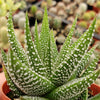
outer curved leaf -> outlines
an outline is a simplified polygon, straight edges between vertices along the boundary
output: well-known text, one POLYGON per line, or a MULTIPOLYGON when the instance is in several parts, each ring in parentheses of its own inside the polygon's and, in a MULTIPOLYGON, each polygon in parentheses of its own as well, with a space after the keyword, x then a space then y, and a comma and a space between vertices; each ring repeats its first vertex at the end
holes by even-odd
POLYGON ((8 33, 9 41, 11 45, 12 50, 16 53, 17 56, 23 64, 24 62, 28 68, 29 67, 28 60, 27 56, 26 55, 24 50, 19 42, 16 37, 14 33, 14 31, 12 19, 12 14, 10 11, 9 13, 7 27, 8 25, 8 33))
MULTIPOLYGON (((81 72, 83 71, 83 69, 86 67, 86 65, 89 62, 90 57, 92 54, 95 48, 96 48, 96 46, 94 46, 92 49, 86 53, 79 66, 78 66, 78 69, 76 70, 77 75, 79 75, 80 76, 80 74, 81 74, 81 77, 88 75, 88 74, 92 73, 94 71, 96 65, 99 59, 99 57, 97 57, 91 63, 88 67, 84 73, 81 72), (81 73, 82 73, 82 74, 81 73)), ((88 97, 88 92, 87 92, 88 90, 84 91, 82 94, 80 94, 80 96, 78 95, 78 97, 80 97, 82 100, 87 100, 88 97)), ((75 75, 76 76, 76 75, 75 75)))
POLYGON ((3 61, 5 66, 7 65, 7 56, 5 52, 1 49, 1 53, 3 61))
POLYGON ((69 80, 69 81, 77 77, 79 77, 82 72, 85 68, 88 63, 90 58, 94 51, 96 47, 95 45, 93 48, 86 53, 78 65, 73 74, 69 80))
POLYGON ((97 58, 94 58, 90 65, 87 67, 85 71, 82 75, 83 76, 85 76, 91 73, 95 70, 97 63, 98 62, 100 57, 98 56, 95 57, 97 58))
POLYGON ((3 62, 4 62, 3 71, 4 71, 7 82, 7 83, 12 91, 13 91, 14 96, 20 96, 22 93, 16 86, 13 82, 7 71, 8 66, 7 68, 8 64, 7 63, 7 57, 6 53, 2 50, 1 50, 3 62))
POLYGON ((100 70, 96 70, 96 71, 90 74, 85 77, 73 80, 74 81, 70 81, 70 82, 59 87, 52 91, 48 96, 48 98, 50 98, 52 100, 68 100, 73 97, 76 96, 81 93, 94 82, 100 73, 100 70))
POLYGON ((8 84, 10 89, 13 91, 13 95, 16 96, 20 96, 21 95, 21 91, 17 88, 9 76, 4 66, 3 67, 3 71, 4 71, 7 82, 7 84, 8 84))
POLYGON ((35 72, 26 67, 23 63, 20 62, 13 52, 12 50, 11 53, 12 54, 10 60, 9 58, 9 62, 13 65, 12 67, 9 63, 8 69, 10 73, 11 72, 10 76, 14 83, 14 85, 15 83, 17 87, 21 89, 20 90, 24 92, 25 94, 30 95, 39 96, 44 94, 55 88, 54 84, 49 81, 49 80, 44 77, 43 77, 35 72))
POLYGON ((77 69, 77 74, 78 78, 79 76, 83 70, 86 66, 90 59, 90 58, 94 51, 96 47, 94 47, 86 53, 80 63, 77 69))

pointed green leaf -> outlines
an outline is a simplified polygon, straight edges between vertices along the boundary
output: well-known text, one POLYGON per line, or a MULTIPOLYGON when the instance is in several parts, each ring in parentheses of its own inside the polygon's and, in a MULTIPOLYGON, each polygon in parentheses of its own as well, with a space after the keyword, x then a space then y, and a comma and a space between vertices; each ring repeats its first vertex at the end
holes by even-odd
POLYGON ((51 80, 54 84, 59 85, 61 85, 67 82, 68 80, 74 72, 81 60, 84 56, 84 55, 87 51, 92 39, 94 28, 96 20, 97 19, 95 19, 89 28, 78 40, 78 41, 73 44, 72 45, 69 50, 69 55, 66 55, 65 59, 64 57, 65 60, 61 62, 61 64, 56 68, 55 69, 53 72, 53 74, 51 78, 51 80))
POLYGON ((64 45, 63 45, 61 50, 58 56, 57 57, 55 64, 55 66, 54 67, 59 65, 64 59, 67 54, 69 54, 69 52, 68 51, 71 44, 72 36, 74 33, 75 28, 77 21, 77 15, 74 21, 70 31, 65 41, 64 45))
POLYGON ((1 49, 2 58, 5 66, 7 65, 7 56, 3 49, 1 49))
POLYGON ((48 45, 47 52, 45 60, 45 66, 47 66, 48 78, 50 78, 51 72, 51 68, 52 68, 58 54, 57 48, 55 42, 53 32, 53 30, 50 31, 50 36, 48 41, 48 45))
POLYGON ((39 54, 40 49, 40 46, 38 33, 37 24, 37 19, 35 22, 35 27, 34 40, 34 45, 36 45, 36 48, 39 54))
POLYGON ((96 47, 95 45, 93 48, 86 53, 80 62, 77 66, 77 67, 73 73, 70 79, 69 80, 69 81, 76 78, 77 77, 79 77, 82 72, 85 68, 87 64, 88 63, 90 58, 94 51, 96 47))
POLYGON ((48 42, 47 54, 45 60, 45 66, 47 66, 48 75, 49 77, 47 78, 50 78, 51 72, 52 68, 53 70, 53 65, 55 61, 58 54, 57 48, 55 42, 53 32, 53 30, 50 31, 50 36, 48 42))
POLYGON ((45 69, 46 71, 46 69, 43 64, 41 59, 40 58, 40 57, 36 48, 36 47, 33 42, 31 35, 29 26, 29 22, 28 17, 26 12, 26 19, 25 32, 26 38, 25 36, 26 41, 26 45, 27 53, 29 59, 29 63, 33 71, 34 70, 35 71, 41 75, 46 76, 45 69))
POLYGON ((70 81, 70 82, 59 87, 54 90, 49 94, 48 93, 48 98, 52 100, 68 100, 73 97, 76 96, 81 93, 93 83, 96 79, 100 73, 100 70, 96 70, 96 71, 84 77, 70 81))
POLYGON ((49 38, 50 34, 49 36, 50 32, 49 34, 50 29, 49 31, 49 25, 47 13, 47 9, 45 8, 43 20, 42 25, 40 37, 40 55, 45 63, 46 53, 47 55, 48 42, 49 38))
POLYGON ((19 42, 16 37, 14 33, 14 31, 12 19, 12 14, 10 11, 9 13, 7 27, 8 25, 8 33, 9 41, 11 45, 12 50, 16 53, 17 57, 19 58, 21 62, 26 64, 27 68, 29 66, 27 57, 24 50, 19 42))
POLYGON ((100 57, 98 56, 95 57, 97 58, 94 58, 90 65, 87 67, 85 71, 82 75, 83 76, 85 76, 89 74, 95 70, 96 68, 97 62, 98 62, 100 57))
POLYGON ((79 76, 82 72, 84 68, 85 68, 89 61, 91 56, 93 53, 96 47, 95 46, 87 52, 84 56, 79 65, 77 69, 77 74, 78 78, 79 76))
POLYGON ((39 40, 40 44, 40 50, 39 54, 42 59, 42 60, 44 64, 44 68, 46 68, 45 71, 45 72, 47 76, 50 75, 51 66, 50 63, 51 62, 50 59, 50 35, 49 24, 48 20, 47 9, 45 8, 43 19, 41 31, 40 38, 40 42, 39 40))
POLYGON ((50 37, 49 37, 47 50, 47 54, 45 56, 45 63, 46 69, 47 73, 46 71, 48 78, 50 78, 51 72, 51 54, 50 50, 51 52, 50 48, 51 50, 50 43, 51 45, 50 41, 50 37))
POLYGON ((15 85, 9 76, 5 67, 3 65, 3 71, 4 71, 7 82, 7 84, 8 84, 10 89, 13 91, 13 95, 16 96, 20 96, 21 95, 21 91, 19 91, 19 90, 15 85))
MULTIPOLYGON (((78 76, 78 78, 86 66, 89 61, 90 58, 94 51, 96 47, 95 45, 94 47, 85 54, 79 65, 76 69, 76 70, 72 76, 69 80, 69 81, 76 78, 76 76, 78 76)), ((81 100, 87 100, 87 94, 86 96, 87 92, 85 91, 81 94, 80 93, 80 97, 83 99, 81 100)), ((88 72, 87 76, 89 74, 88 72)), ((94 71, 94 70, 93 69, 93 71, 94 71)))
POLYGON ((54 84, 49 81, 49 80, 42 76, 38 74, 34 71, 33 71, 29 68, 27 68, 25 64, 21 63, 20 61, 13 51, 11 51, 11 55, 12 53, 11 58, 13 58, 9 60, 9 65, 10 63, 12 64, 8 67, 10 67, 12 68, 9 68, 10 70, 9 71, 11 72, 10 76, 11 74, 11 78, 16 86, 22 91, 26 94, 29 95, 39 96, 44 94, 55 88, 54 84), (12 67, 11 66, 12 65, 13 65, 12 67))
MULTIPOLYGON (((15 71, 16 73, 15 69, 15 65, 16 66, 14 62, 13 63, 13 59, 12 50, 9 50, 8 53, 7 60, 7 64, 6 69, 9 75, 9 76, 15 85, 15 86, 21 90, 22 93, 23 91, 14 83, 18 83, 20 79, 16 76, 15 71)), ((22 79, 21 84, 23 82, 23 78, 21 77, 22 79)))
POLYGON ((51 70, 53 70, 53 67, 56 60, 56 58, 58 54, 57 48, 54 37, 53 30, 51 30, 50 33, 50 44, 51 42, 50 47, 51 60, 51 70))

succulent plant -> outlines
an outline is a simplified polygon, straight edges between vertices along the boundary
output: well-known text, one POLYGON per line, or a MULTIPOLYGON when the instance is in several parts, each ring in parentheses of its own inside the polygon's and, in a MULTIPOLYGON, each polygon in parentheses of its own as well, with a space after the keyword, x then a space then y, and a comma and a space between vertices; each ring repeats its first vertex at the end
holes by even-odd
POLYGON ((65 10, 66 14, 70 14, 71 10, 71 9, 70 5, 69 5, 65 7, 65 10))
POLYGON ((18 26, 18 21, 20 18, 18 14, 15 14, 13 17, 13 22, 15 26, 18 26))
POLYGON ((100 49, 100 41, 98 41, 96 42, 97 46, 97 49, 100 49))
POLYGON ((41 8, 43 8, 47 7, 47 2, 45 1, 44 0, 41 4, 41 8))
POLYGON ((74 10, 78 7, 77 6, 76 2, 74 2, 70 4, 72 10, 74 10))
POLYGON ((31 3, 35 1, 36 0, 24 0, 27 1, 29 3, 31 3))
POLYGON ((50 13, 56 14, 57 12, 57 8, 56 7, 52 7, 49 9, 50 13))
POLYGON ((98 85, 100 85, 100 79, 96 79, 95 83, 98 85))
POLYGON ((80 11, 81 9, 81 12, 85 12, 87 9, 87 4, 85 3, 80 3, 79 8, 80 11))
POLYGON ((100 13, 97 14, 97 19, 100 19, 100 13))
POLYGON ((20 18, 23 17, 25 17, 25 13, 22 11, 21 10, 18 14, 20 18))
POLYGON ((95 0, 87 0, 87 4, 91 5, 92 6, 95 2, 95 0))
POLYGON ((50 8, 52 6, 53 0, 45 0, 47 1, 47 4, 50 8))
MULTIPOLYGON (((27 6, 25 1, 23 0, 21 0, 20 3, 20 9, 25 9, 27 6)), ((17 2, 18 2, 18 1, 17 0, 17 2)))
POLYGON ((95 26, 95 31, 98 33, 100 33, 100 18, 98 21, 97 19, 96 28, 95 26))
POLYGON ((61 24, 62 24, 61 18, 57 17, 55 17, 53 21, 53 27, 54 29, 58 29, 61 28, 61 24))
POLYGON ((24 44, 25 42, 25 36, 26 35, 22 34, 19 39, 20 43, 24 44))
POLYGON ((65 9, 65 4, 63 2, 59 2, 57 5, 57 8, 60 9, 65 9))
POLYGON ((65 10, 59 10, 58 12, 58 16, 64 19, 66 16, 65 12, 63 11, 65 10))
POLYGON ((65 36, 61 34, 57 36, 56 41, 61 44, 63 44, 65 40, 65 36))
POLYGON ((8 34, 7 29, 7 27, 3 27, 0 29, 1 41, 2 42, 5 44, 8 43, 8 39, 7 32, 8 34))
POLYGON ((39 10, 36 12, 36 17, 38 21, 41 21, 43 17, 43 12, 39 10))
POLYGON ((76 9, 75 12, 75 14, 79 16, 79 20, 82 14, 82 11, 81 13, 80 9, 76 9))
POLYGON ((7 28, 8 27, 4 26, 0 28, 0 48, 3 48, 5 50, 9 48, 8 38, 7 33, 8 35, 7 28))
POLYGON ((1 0, 0 9, 0 16, 6 16, 7 12, 7 11, 12 10, 14 13, 19 7, 20 9, 21 4, 19 2, 15 3, 14 2, 13 0, 1 0))
POLYGON ((62 1, 66 4, 68 4, 72 1, 70 0, 64 0, 62 1))
POLYGON ((20 23, 19 20, 23 18, 24 20, 25 18, 25 13, 21 11, 20 12, 14 15, 13 17, 13 21, 15 26, 18 26, 18 23, 20 23))
POLYGON ((87 88, 95 81, 98 76, 100 72, 100 70, 99 69, 94 71, 94 69, 99 58, 96 55, 96 58, 92 60, 92 61, 86 69, 85 66, 87 65, 87 64, 95 48, 95 47, 88 51, 88 48, 91 41, 96 20, 95 18, 93 22, 89 28, 76 42, 71 45, 70 45, 77 18, 75 20, 62 48, 60 52, 61 53, 58 53, 54 39, 53 32, 49 30, 49 27, 47 14, 47 10, 45 8, 45 11, 42 26, 40 38, 38 36, 37 27, 37 23, 36 21, 35 27, 34 42, 32 41, 27 14, 26 15, 25 33, 26 37, 26 54, 25 52, 16 38, 14 32, 11 13, 9 14, 8 21, 8 31, 9 41, 11 45, 11 49, 9 50, 8 55, 5 54, 3 50, 2 51, 2 55, 5 67, 4 68, 5 75, 9 86, 15 96, 19 96, 23 94, 28 96, 24 97, 31 99, 29 100, 35 99, 42 100, 72 100, 80 97, 84 97, 81 95, 86 95, 87 98, 87 88), (84 69, 85 67, 85 72, 82 75, 81 73, 84 69), (40 98, 43 97, 45 98, 40 98))
POLYGON ((18 22, 18 26, 20 29, 24 29, 25 19, 24 17, 23 17, 19 19, 18 22))
POLYGON ((31 28, 31 32, 32 36, 34 36, 35 28, 33 25, 31 28))
POLYGON ((52 27, 53 23, 53 17, 49 16, 48 18, 50 27, 52 27))
POLYGON ((37 10, 37 6, 36 5, 32 5, 30 11, 33 15, 35 14, 37 10))
POLYGON ((75 17, 71 16, 67 18, 68 21, 72 23, 74 22, 74 18, 75 17))
POLYGON ((64 30, 64 35, 67 36, 70 31, 70 30, 72 26, 71 24, 70 24, 66 26, 64 30))
POLYGON ((7 25, 7 21, 6 17, 0 17, 0 27, 6 26, 7 25))
POLYGON ((72 38, 71 45, 76 41, 77 41, 77 38, 73 37, 72 38))
POLYGON ((89 13, 92 19, 93 18, 94 18, 96 14, 94 11, 90 11, 89 13))
POLYGON ((95 42, 95 41, 96 40, 92 39, 90 46, 93 46, 95 42))
POLYGON ((75 38, 79 38, 82 34, 77 31, 76 30, 74 34, 75 38))
POLYGON ((81 21, 81 23, 80 21, 78 25, 84 28, 87 28, 87 22, 85 21, 81 21))
POLYGON ((78 4, 80 4, 82 1, 83 0, 73 0, 78 4))
POLYGON ((2 42, 1 41, 2 46, 0 47, 7 51, 10 46, 10 44, 9 43, 5 44, 2 42))
POLYGON ((100 1, 97 1, 96 3, 96 7, 99 8, 100 8, 100 1))
POLYGON ((22 29, 14 29, 15 34, 17 39, 19 40, 20 36, 22 35, 23 31, 22 29))
MULTIPOLYGON (((32 36, 34 37, 35 30, 35 26, 32 26, 31 29, 32 36)), ((37 29, 38 31, 38 35, 40 35, 41 29, 41 24, 39 24, 37 29)))
POLYGON ((84 20, 89 21, 91 18, 90 14, 87 12, 83 14, 83 18, 84 20))
POLYGON ((7 30, 7 26, 5 25, 7 25, 7 21, 6 17, 0 17, 0 48, 7 49, 9 46, 7 32, 8 34, 7 30))

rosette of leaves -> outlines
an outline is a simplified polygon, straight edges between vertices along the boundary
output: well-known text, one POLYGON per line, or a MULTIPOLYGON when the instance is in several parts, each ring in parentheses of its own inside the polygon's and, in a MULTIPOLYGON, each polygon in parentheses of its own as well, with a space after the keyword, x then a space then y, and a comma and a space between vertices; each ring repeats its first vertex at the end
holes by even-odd
POLYGON ((7 55, 2 50, 2 55, 5 67, 4 68, 5 75, 9 86, 15 96, 20 96, 20 99, 33 100, 76 100, 79 98, 87 98, 87 94, 88 92, 87 88, 95 81, 98 76, 100 72, 100 70, 99 69, 94 71, 96 65, 99 58, 96 55, 96 58, 92 59, 91 63, 89 63, 90 59, 91 56, 95 48, 96 47, 94 47, 88 51, 88 48, 91 42, 94 28, 96 20, 95 18, 93 22, 89 28, 76 42, 71 45, 72 36, 74 32, 75 27, 77 20, 77 16, 76 18, 69 33, 65 42, 60 52, 61 53, 58 53, 53 34, 53 31, 50 31, 48 21, 47 10, 45 9, 42 25, 40 37, 38 36, 37 25, 37 21, 35 24, 34 42, 33 43, 30 31, 28 18, 26 13, 25 35, 26 39, 26 49, 24 50, 16 38, 13 27, 12 19, 12 15, 13 14, 9 13, 8 22, 8 31, 9 41, 11 45, 11 49, 9 51, 7 55), (25 96, 21 95, 24 94, 25 96), (82 71, 85 70, 84 72, 82 71))

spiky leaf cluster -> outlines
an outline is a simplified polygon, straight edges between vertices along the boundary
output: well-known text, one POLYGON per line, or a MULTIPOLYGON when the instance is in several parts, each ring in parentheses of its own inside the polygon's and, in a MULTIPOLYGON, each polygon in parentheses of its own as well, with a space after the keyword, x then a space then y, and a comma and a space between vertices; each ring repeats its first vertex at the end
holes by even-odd
POLYGON ((28 99, 33 100, 76 100, 79 98, 83 99, 84 97, 84 100, 88 98, 87 94, 88 92, 87 88, 95 81, 98 76, 100 72, 99 70, 94 71, 96 65, 99 58, 95 57, 90 63, 90 58, 94 51, 95 47, 94 47, 88 51, 89 46, 91 42, 95 25, 96 21, 96 19, 94 19, 94 20, 89 28, 75 43, 71 44, 72 37, 73 35, 77 20, 77 16, 74 22, 67 38, 60 52, 61 53, 58 53, 54 38, 53 31, 52 29, 50 32, 48 21, 47 10, 45 9, 40 38, 38 35, 37 26, 37 22, 35 23, 35 27, 34 42, 31 35, 27 13, 26 14, 25 35, 25 39, 26 47, 24 50, 21 45, 16 38, 14 31, 11 12, 9 13, 8 22, 8 33, 9 41, 11 45, 11 47, 7 55, 2 50, 2 55, 4 62, 5 67, 4 68, 5 75, 7 79, 7 82, 13 92, 15 96, 20 96, 26 100, 28 99), (23 94, 28 95, 26 96, 21 96, 23 94))

